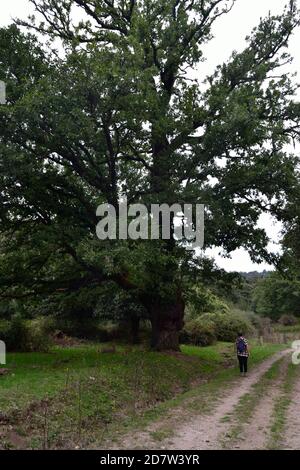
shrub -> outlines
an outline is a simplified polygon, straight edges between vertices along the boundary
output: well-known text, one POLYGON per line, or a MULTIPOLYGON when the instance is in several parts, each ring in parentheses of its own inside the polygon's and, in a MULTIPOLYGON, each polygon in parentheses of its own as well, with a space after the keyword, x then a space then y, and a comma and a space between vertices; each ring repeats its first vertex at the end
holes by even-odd
POLYGON ((227 304, 220 298, 203 285, 197 285, 188 293, 186 311, 186 317, 190 319, 196 318, 200 315, 205 312, 220 312, 225 313, 229 312, 229 308, 227 304))
POLYGON ((7 339, 8 332, 10 328, 10 322, 7 320, 0 320, 0 340, 6 342, 6 337, 7 339))
POLYGON ((199 346, 207 346, 213 344, 216 340, 216 334, 215 327, 214 323, 210 321, 204 320, 200 317, 187 321, 181 333, 180 340, 182 343, 191 344, 199 346))
POLYGON ((202 321, 211 322, 214 324, 217 339, 221 341, 227 341, 231 342, 234 341, 238 333, 242 332, 246 335, 252 335, 255 331, 254 327, 249 320, 245 317, 236 313, 232 312, 226 313, 205 313, 199 317, 202 321))
POLYGON ((298 322, 297 318, 294 315, 290 314, 284 314, 279 318, 278 323, 279 323, 284 326, 293 326, 297 324, 298 322))
POLYGON ((27 334, 25 348, 24 350, 34 352, 47 352, 51 345, 50 337, 50 333, 52 330, 52 325, 51 320, 46 317, 36 318, 36 319, 25 322, 25 327, 27 330, 27 334))
POLYGON ((4 341, 6 345, 7 351, 32 352, 44 352, 48 350, 50 345, 49 337, 46 332, 43 323, 40 319, 32 320, 25 320, 19 315, 14 315, 10 321, 4 323, 0 329, 0 339, 4 341))
POLYGON ((92 319, 83 317, 82 319, 78 318, 71 319, 71 318, 58 317, 54 319, 54 330, 59 330, 68 336, 83 339, 98 339, 98 329, 99 321, 92 319))
POLYGON ((8 324, 6 329, 4 333, 4 337, 3 340, 5 341, 7 350, 10 351, 22 351, 26 350, 27 339, 28 333, 25 320, 24 320, 18 315, 14 315, 11 320, 8 324))
POLYGON ((53 323, 54 327, 51 332, 53 332, 58 330, 63 332, 64 334, 68 336, 86 340, 86 339, 91 340, 103 342, 120 339, 124 333, 120 329, 119 325, 110 321, 106 321, 100 322, 99 319, 94 319, 86 318, 78 319, 54 318, 53 323))
POLYGON ((274 332, 271 319, 268 317, 263 317, 252 312, 246 312, 246 318, 249 320, 256 331, 258 336, 269 335, 270 335, 274 332))

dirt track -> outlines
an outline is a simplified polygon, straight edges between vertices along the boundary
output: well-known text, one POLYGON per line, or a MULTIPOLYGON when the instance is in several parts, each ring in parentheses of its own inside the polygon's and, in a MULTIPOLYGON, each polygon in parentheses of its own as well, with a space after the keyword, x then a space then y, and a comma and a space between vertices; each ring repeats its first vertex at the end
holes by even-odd
MULTIPOLYGON (((280 399, 289 364, 291 360, 290 349, 276 354, 262 363, 249 373, 248 377, 238 377, 228 391, 227 389, 216 398, 213 408, 207 413, 196 413, 192 416, 184 416, 184 402, 180 405, 180 409, 175 412, 180 418, 174 421, 174 416, 164 417, 163 423, 158 422, 154 423, 141 432, 131 434, 117 444, 117 448, 144 449, 172 449, 201 450, 229 448, 234 449, 270 449, 272 435, 271 430, 278 399, 280 399), (268 388, 257 396, 257 388, 266 374, 275 363, 279 365, 278 376, 268 384, 268 388), (236 414, 236 410, 239 405, 249 398, 248 419, 239 423, 236 414), (171 429, 170 435, 164 435, 164 429, 171 429)), ((295 383, 291 394, 292 400, 285 413, 286 419, 283 435, 280 439, 280 448, 300 449, 300 380, 299 375, 295 383)))

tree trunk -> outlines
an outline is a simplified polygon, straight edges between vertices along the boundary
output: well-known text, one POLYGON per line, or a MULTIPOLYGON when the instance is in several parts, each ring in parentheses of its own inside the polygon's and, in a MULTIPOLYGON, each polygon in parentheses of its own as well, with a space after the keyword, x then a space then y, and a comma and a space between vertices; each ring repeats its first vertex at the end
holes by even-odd
POLYGON ((160 351, 167 350, 178 351, 180 350, 179 341, 179 334, 184 324, 183 320, 184 314, 184 302, 181 293, 178 293, 176 298, 173 303, 157 302, 150 307, 150 317, 152 328, 151 346, 153 350, 160 351))

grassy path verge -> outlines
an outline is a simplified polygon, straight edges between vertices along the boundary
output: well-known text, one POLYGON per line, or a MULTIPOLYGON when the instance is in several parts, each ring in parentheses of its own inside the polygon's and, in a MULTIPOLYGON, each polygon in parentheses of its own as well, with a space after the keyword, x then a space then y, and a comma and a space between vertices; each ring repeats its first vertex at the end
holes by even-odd
POLYGON ((241 397, 230 415, 223 417, 230 425, 228 430, 225 435, 220 437, 223 447, 229 449, 235 448, 242 449, 265 449, 269 447, 267 442, 270 429, 270 424, 275 402, 277 402, 279 396, 282 383, 286 384, 287 370, 287 362, 290 361, 290 356, 281 358, 272 364, 268 370, 261 376, 259 380, 250 387, 248 392, 241 397))
MULTIPOLYGON (((77 348, 56 348, 48 354, 9 354, 7 368, 11 370, 8 375, 0 377, 0 432, 2 448, 66 448, 99 446, 110 444, 128 429, 140 428, 168 413, 176 413, 176 409, 183 400, 187 400, 187 408, 193 413, 199 408, 209 408, 211 404, 211 396, 221 388, 225 389, 236 376, 236 370, 231 367, 235 362, 232 344, 219 343, 215 346, 204 348, 183 346, 181 354, 161 354, 132 349, 123 346, 118 347, 116 353, 101 353, 99 345, 88 345, 77 348), (204 400, 200 403, 194 399, 200 392, 204 400)), ((258 363, 283 347, 276 345, 257 346, 253 352, 253 363, 258 363)))
POLYGON ((299 414, 300 394, 300 367, 289 362, 287 369, 285 380, 281 385, 279 397, 275 401, 271 419, 269 440, 267 444, 267 448, 272 449, 290 448, 295 449, 299 449, 300 441, 300 418, 299 414))
MULTIPOLYGON (((209 380, 192 389, 186 393, 178 395, 175 399, 169 400, 146 412, 139 419, 128 424, 130 430, 124 438, 122 429, 114 434, 115 441, 115 448, 145 448, 149 449, 166 448, 200 449, 205 448, 215 448, 215 436, 219 418, 223 417, 223 403, 232 408, 238 399, 235 394, 243 393, 236 389, 241 380, 236 367, 222 370, 209 380), (235 393, 231 393, 235 387, 235 393)), ((254 374, 260 374, 260 368, 269 369, 268 361, 273 362, 273 354, 282 347, 271 346, 257 347, 253 348, 251 360, 251 367, 254 371, 252 380, 256 380, 254 374)), ((248 385, 247 378, 243 385, 247 391, 248 385)), ((109 439, 105 444, 108 448, 112 445, 109 439)))

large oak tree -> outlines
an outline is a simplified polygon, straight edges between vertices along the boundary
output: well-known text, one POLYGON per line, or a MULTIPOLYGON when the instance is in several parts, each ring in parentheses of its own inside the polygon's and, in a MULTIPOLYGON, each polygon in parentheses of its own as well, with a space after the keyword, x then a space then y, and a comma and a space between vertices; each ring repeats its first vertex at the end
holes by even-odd
POLYGON ((59 295, 83 289, 94 293, 106 282, 131 293, 144 308, 152 324, 152 346, 157 349, 178 349, 178 334, 183 324, 185 294, 189 277, 201 267, 201 261, 183 245, 173 240, 139 241, 99 241, 95 234, 97 204, 107 202, 116 205, 125 195, 129 202, 156 203, 202 203, 206 206, 205 229, 205 246, 221 246, 228 253, 241 246, 246 248, 254 260, 271 259, 266 249, 268 238, 263 230, 257 228, 258 217, 266 210, 279 218, 296 183, 295 169, 297 158, 286 150, 286 144, 299 137, 300 106, 294 99, 296 88, 292 78, 280 70, 289 60, 288 41, 299 21, 299 13, 293 0, 280 16, 268 16, 255 28, 242 52, 236 52, 210 76, 201 75, 197 68, 204 57, 205 44, 212 38, 212 27, 221 15, 228 13, 235 1, 217 0, 31 0, 38 14, 27 22, 18 21, 19 26, 29 28, 49 39, 45 46, 40 44, 34 34, 23 32, 14 25, 0 30, 0 78, 7 83, 7 105, 0 108, 1 294, 2 298, 59 295), (53 40, 60 40, 60 53, 54 51, 53 40))

